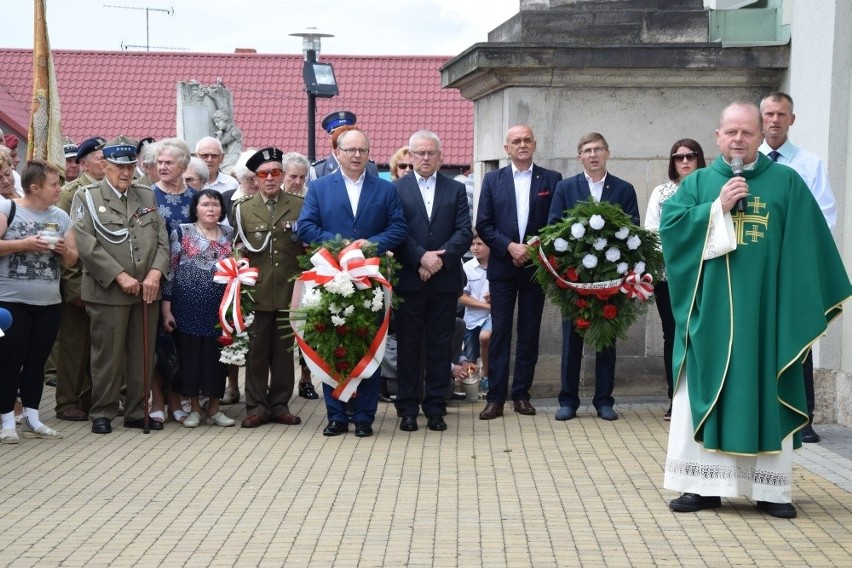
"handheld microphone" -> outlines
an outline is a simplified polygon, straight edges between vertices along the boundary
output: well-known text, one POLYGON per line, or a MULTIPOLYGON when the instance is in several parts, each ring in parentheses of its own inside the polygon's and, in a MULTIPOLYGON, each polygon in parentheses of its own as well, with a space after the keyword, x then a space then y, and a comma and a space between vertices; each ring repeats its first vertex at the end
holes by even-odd
MULTIPOLYGON (((733 157, 731 160, 731 165, 733 176, 743 177, 743 161, 741 157, 733 157)), ((744 197, 739 199, 736 206, 738 212, 745 212, 746 198, 744 197)))

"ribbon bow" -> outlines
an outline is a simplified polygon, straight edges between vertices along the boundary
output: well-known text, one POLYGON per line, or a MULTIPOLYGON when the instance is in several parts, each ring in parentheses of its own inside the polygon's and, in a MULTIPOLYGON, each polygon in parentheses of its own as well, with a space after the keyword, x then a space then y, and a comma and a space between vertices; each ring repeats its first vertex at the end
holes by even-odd
POLYGON ((380 259, 376 257, 365 258, 360 248, 364 241, 357 240, 342 250, 336 259, 326 248, 321 248, 310 258, 315 269, 303 272, 301 277, 306 283, 309 288, 325 284, 342 275, 350 280, 360 290, 368 289, 372 287, 371 279, 383 285, 390 286, 389 282, 380 275, 380 259))
POLYGON ((239 260, 231 257, 217 261, 215 267, 216 271, 213 277, 214 282, 227 285, 219 307, 219 320, 225 337, 230 337, 235 331, 238 335, 245 330, 245 323, 242 311, 240 295, 242 284, 254 286, 258 277, 258 269, 250 267, 248 260, 244 258, 239 260), (229 308, 230 308, 233 324, 228 319, 229 308))
POLYGON ((625 277, 622 285, 620 291, 628 296, 629 299, 638 299, 645 302, 653 293, 652 278, 650 274, 646 273, 639 275, 634 272, 632 272, 625 277))

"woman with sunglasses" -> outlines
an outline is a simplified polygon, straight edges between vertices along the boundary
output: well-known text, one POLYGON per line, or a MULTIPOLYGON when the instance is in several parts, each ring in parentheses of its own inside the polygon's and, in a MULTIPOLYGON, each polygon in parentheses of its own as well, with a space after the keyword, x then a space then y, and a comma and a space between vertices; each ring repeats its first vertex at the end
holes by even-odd
MULTIPOLYGON (((645 220, 645 228, 649 230, 658 231, 663 203, 676 193, 682 180, 688 175, 697 169, 706 167, 704 153, 699 143, 691 139, 681 139, 674 143, 670 152, 668 170, 669 181, 654 188, 649 199, 645 220)), ((654 292, 656 296, 656 303, 662 324, 664 343, 664 362, 668 391, 668 397, 671 402, 673 393, 672 354, 675 329, 675 324, 672 311, 667 280, 663 279, 654 285, 654 292)), ((663 417, 667 421, 671 420, 671 404, 663 417)))
POLYGON ((396 180, 413 170, 413 164, 407 161, 408 155, 408 146, 403 146, 397 150, 389 160, 391 179, 396 180))

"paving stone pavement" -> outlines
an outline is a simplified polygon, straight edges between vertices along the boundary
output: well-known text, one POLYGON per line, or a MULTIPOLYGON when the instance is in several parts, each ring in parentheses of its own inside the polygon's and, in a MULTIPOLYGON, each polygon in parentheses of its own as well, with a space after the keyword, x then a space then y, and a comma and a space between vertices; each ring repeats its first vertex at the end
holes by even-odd
MULTIPOLYGON (((622 418, 614 423, 597 419, 591 406, 581 407, 577 420, 556 422, 554 399, 533 401, 540 413, 533 417, 516 415, 508 405, 503 419, 478 421, 484 403, 450 403, 445 433, 427 431, 423 416, 417 433, 399 432, 394 407, 380 403, 374 437, 358 439, 352 434, 329 438, 321 435, 326 422, 323 402, 295 398, 290 408, 304 420, 300 426, 267 425, 254 430, 208 426, 191 429, 167 422, 165 430, 148 434, 123 428, 117 418, 112 435, 91 435, 89 423, 60 422, 53 415, 53 389, 46 388, 42 408, 43 421, 65 434, 59 441, 23 439, 18 445, 0 445, 0 481, 4 505, 0 535, 0 565, 17 566, 407 566, 412 567, 501 566, 852 566, 852 430, 839 426, 817 426, 825 441, 797 451, 794 469, 794 498, 800 517, 791 521, 764 516, 746 499, 724 500, 721 509, 676 515, 666 505, 676 494, 661 488, 668 424, 661 419, 667 405, 659 399, 620 399, 615 406, 622 418)), ((244 415, 243 404, 225 407, 228 416, 240 420, 244 415)))

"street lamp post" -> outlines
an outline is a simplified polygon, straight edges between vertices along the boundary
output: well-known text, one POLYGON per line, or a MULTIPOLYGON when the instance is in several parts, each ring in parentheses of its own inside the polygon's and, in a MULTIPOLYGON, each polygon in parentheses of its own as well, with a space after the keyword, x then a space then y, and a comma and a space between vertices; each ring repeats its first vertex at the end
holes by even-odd
POLYGON ((334 37, 334 35, 317 31, 317 27, 309 27, 300 32, 295 32, 288 35, 302 38, 302 49, 304 61, 303 68, 303 77, 308 97, 307 116, 307 157, 312 164, 316 157, 315 145, 316 131, 316 122, 315 118, 317 97, 328 98, 338 95, 336 80, 331 64, 319 63, 318 59, 321 47, 321 38, 326 37, 334 37))

